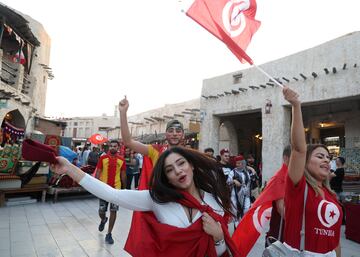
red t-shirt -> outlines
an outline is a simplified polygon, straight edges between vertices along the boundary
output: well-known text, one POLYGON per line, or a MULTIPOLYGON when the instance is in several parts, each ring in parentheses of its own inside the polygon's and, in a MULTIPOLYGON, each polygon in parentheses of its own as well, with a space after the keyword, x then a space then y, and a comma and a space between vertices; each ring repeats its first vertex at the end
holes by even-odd
MULTIPOLYGON (((342 220, 342 208, 338 203, 335 195, 329 192, 325 187, 323 188, 324 198, 319 195, 317 197, 312 187, 308 185, 308 194, 306 203, 305 218, 305 250, 320 253, 326 253, 333 250, 339 245, 340 235, 340 231, 342 220)), ((306 181, 304 175, 296 187, 288 176, 287 176, 285 196, 285 224, 284 241, 293 248, 300 249, 300 231, 302 226, 302 222, 304 195, 306 181)))
POLYGON ((103 182, 114 188, 119 189, 121 189, 121 172, 125 172, 126 170, 126 165, 124 160, 121 156, 117 155, 113 156, 110 154, 105 154, 100 157, 98 163, 97 162, 97 167, 100 171, 100 175, 99 179, 103 182))

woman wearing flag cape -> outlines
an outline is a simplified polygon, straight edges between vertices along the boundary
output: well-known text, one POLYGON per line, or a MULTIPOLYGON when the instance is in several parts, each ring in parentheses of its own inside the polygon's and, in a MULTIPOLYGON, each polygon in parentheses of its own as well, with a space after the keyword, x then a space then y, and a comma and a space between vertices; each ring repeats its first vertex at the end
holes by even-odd
POLYGON ((227 223, 231 210, 230 195, 227 188, 220 187, 225 183, 220 168, 216 162, 197 151, 180 147, 173 147, 162 154, 155 165, 151 179, 149 190, 116 190, 86 174, 62 157, 57 157, 58 163, 51 168, 58 174, 67 174, 87 190, 98 197, 128 209, 145 212, 142 219, 144 224, 143 239, 135 249, 131 249, 130 254, 136 257, 160 257, 164 256, 181 257, 198 257, 235 256, 239 256, 227 230, 227 223))

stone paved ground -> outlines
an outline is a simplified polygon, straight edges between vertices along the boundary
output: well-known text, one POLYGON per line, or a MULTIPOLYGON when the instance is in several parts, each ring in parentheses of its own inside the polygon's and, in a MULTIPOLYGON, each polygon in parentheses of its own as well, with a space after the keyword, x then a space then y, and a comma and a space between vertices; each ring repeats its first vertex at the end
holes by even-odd
MULTIPOLYGON (((45 203, 39 203, 10 207, 4 207, 0 208, 0 257, 80 257, 84 256, 97 257, 105 257, 112 256, 117 257, 130 256, 122 250, 126 239, 131 219, 131 212, 124 209, 120 209, 113 233, 115 245, 106 245, 104 242, 106 228, 102 233, 97 230, 99 220, 97 212, 98 208, 98 201, 96 198, 66 199, 65 198, 54 204, 49 201, 45 203)), ((343 230, 342 237, 342 257, 360 257, 360 244, 345 239, 343 230)), ((248 257, 261 257, 264 244, 264 239, 260 238, 251 252, 248 257)))

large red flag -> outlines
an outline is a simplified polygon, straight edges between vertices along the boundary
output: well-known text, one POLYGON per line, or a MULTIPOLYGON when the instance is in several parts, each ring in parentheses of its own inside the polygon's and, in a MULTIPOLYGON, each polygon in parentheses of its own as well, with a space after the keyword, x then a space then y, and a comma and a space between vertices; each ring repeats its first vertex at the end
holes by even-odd
POLYGON ((271 216, 272 206, 272 202, 279 199, 284 198, 285 192, 285 184, 287 173, 287 167, 284 163, 281 168, 269 181, 263 192, 260 195, 251 208, 246 214, 240 222, 232 237, 232 238, 240 253, 241 257, 246 257, 261 234, 265 229, 269 223, 271 216))
POLYGON ((260 25, 259 21, 255 20, 256 8, 256 0, 195 0, 189 9, 186 14, 216 37, 225 43, 228 47, 242 63, 244 58, 248 63, 253 64, 252 59, 247 55, 245 51, 250 42, 253 35, 256 32, 260 25))

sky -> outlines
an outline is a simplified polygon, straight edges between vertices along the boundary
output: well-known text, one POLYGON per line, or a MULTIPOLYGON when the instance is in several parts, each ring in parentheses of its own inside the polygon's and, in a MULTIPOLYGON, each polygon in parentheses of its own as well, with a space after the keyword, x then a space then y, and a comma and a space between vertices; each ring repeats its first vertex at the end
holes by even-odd
MULTIPOLYGON (((51 51, 50 62, 55 78, 48 82, 45 116, 53 117, 99 116, 103 114, 113 115, 115 105, 126 95, 130 105, 128 114, 131 115, 172 104, 194 99, 200 97, 203 80, 209 78, 248 68, 248 64, 241 64, 226 46, 189 18, 182 11, 188 4, 190 0, 132 0, 128 1, 104 0, 100 1, 90 0, 0 0, 0 2, 30 16, 42 24, 51 38, 51 51)), ((313 47, 349 33, 360 30, 360 0, 257 0, 257 19, 263 23, 254 36, 246 52, 258 65, 313 47)))

